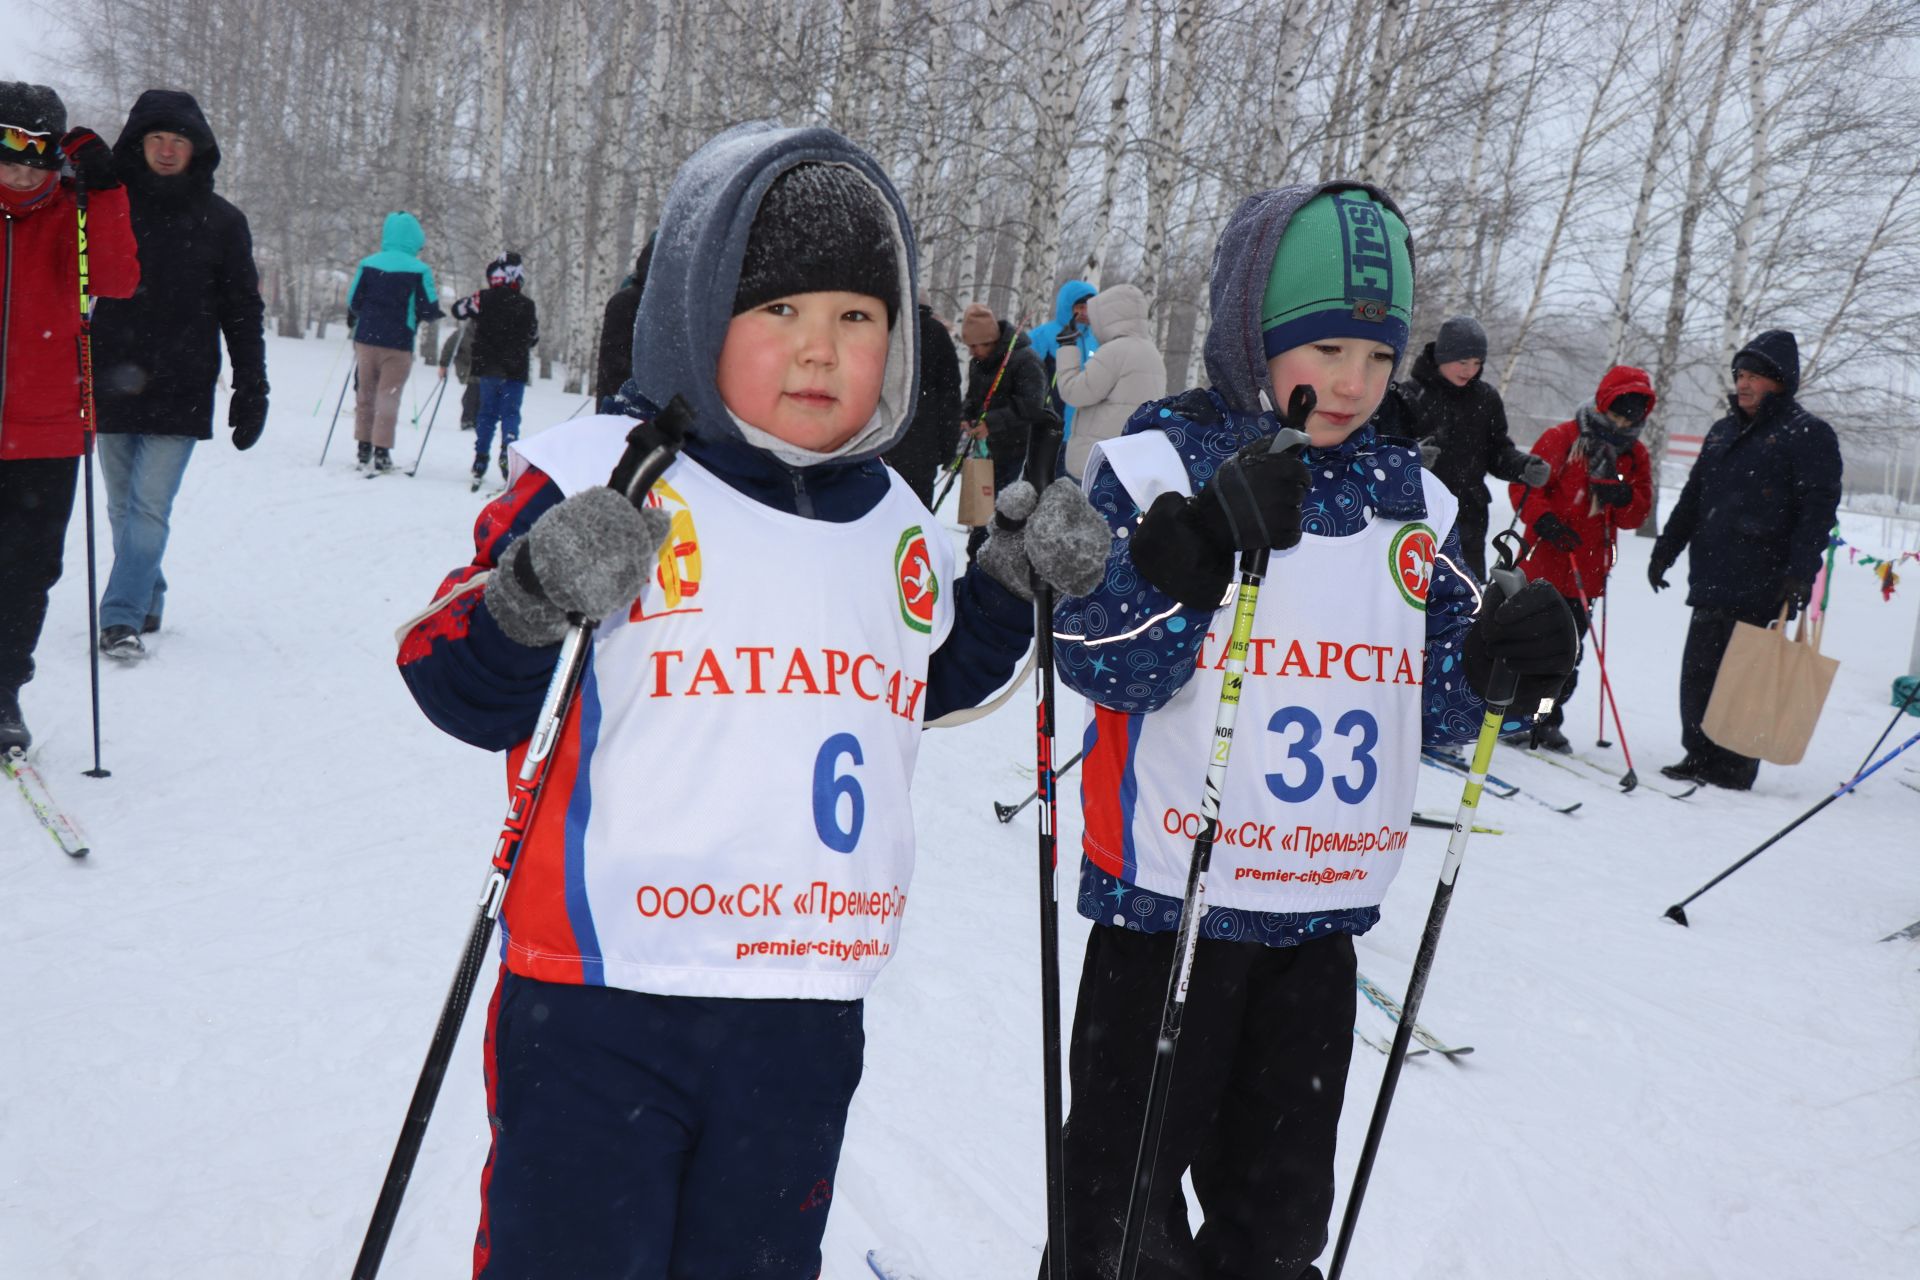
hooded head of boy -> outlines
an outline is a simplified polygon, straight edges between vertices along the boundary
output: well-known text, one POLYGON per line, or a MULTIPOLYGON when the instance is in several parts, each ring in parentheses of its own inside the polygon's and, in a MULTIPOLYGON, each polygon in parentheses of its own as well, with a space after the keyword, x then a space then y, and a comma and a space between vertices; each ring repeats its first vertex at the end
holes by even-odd
POLYGON ((1206 347, 1208 374, 1230 405, 1242 412, 1284 410, 1298 386, 1312 386, 1317 406, 1305 426, 1312 445, 1337 445, 1372 417, 1406 348, 1413 301, 1413 255, 1407 226, 1390 199, 1372 187, 1341 183, 1286 188, 1252 195, 1234 212, 1216 250, 1211 289, 1213 320, 1206 347))
POLYGON ((695 410, 694 439, 710 449, 750 448, 792 467, 865 461, 892 447, 911 419, 917 382, 918 324, 897 322, 904 300, 914 297, 912 234, 902 204, 877 163, 847 139, 828 129, 787 130, 762 122, 737 126, 712 139, 684 164, 669 192, 635 323, 633 390, 654 406, 682 394, 695 410))

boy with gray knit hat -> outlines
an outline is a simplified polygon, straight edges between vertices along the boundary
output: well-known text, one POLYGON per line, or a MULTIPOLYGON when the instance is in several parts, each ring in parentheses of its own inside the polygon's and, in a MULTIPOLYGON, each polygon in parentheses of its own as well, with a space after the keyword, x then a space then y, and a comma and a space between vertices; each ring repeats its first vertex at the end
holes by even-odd
POLYGON ((1511 439, 1501 396, 1482 376, 1488 352, 1487 334, 1476 319, 1462 315, 1444 320, 1435 338, 1415 360, 1408 377, 1392 385, 1382 402, 1376 424, 1383 433, 1418 438, 1426 464, 1462 504, 1457 524, 1464 558, 1477 580, 1486 580, 1485 549, 1491 495, 1484 480, 1488 475, 1534 488, 1546 483, 1550 473, 1544 461, 1518 448, 1511 439))

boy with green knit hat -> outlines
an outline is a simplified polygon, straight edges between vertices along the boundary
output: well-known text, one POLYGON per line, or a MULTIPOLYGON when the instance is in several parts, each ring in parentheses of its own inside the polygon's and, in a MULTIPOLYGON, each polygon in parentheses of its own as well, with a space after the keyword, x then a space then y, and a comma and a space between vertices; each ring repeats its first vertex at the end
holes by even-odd
POLYGON ((1213 261, 1206 387, 1140 407, 1121 438, 1098 446, 1085 471, 1088 496, 1114 533, 1104 582, 1089 595, 1060 600, 1055 619, 1059 677, 1090 700, 1082 769, 1084 829, 1079 911, 1094 921, 1081 979, 1069 1065, 1074 1112, 1066 1128, 1068 1264, 1080 1278, 1115 1275, 1215 718, 1232 611, 1229 593, 1239 553, 1266 547, 1272 556, 1254 620, 1231 765, 1220 801, 1220 831, 1200 900, 1205 904, 1138 1271, 1140 1277, 1316 1278, 1334 1197, 1333 1158, 1356 1013, 1354 938, 1373 926, 1405 851, 1421 745, 1472 740, 1484 712, 1481 691, 1496 659, 1520 673, 1522 701, 1548 696, 1574 660, 1573 624, 1556 592, 1528 589, 1480 617, 1478 589, 1458 564, 1454 497, 1423 470, 1413 442, 1379 437, 1368 423, 1406 346, 1414 280, 1410 235, 1393 200, 1373 187, 1337 182, 1261 192, 1244 200, 1224 230, 1213 261), (1313 390, 1305 450, 1270 451, 1282 409, 1301 387, 1313 390), (1190 1232, 1181 1178, 1190 1172, 1205 1224, 1190 1232))

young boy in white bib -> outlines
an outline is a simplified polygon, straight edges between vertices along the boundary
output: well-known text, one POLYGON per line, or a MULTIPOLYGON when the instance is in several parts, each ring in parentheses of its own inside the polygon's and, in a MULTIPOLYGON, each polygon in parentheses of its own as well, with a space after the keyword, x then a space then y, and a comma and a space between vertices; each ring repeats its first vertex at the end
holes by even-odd
POLYGON ((1478 618, 1479 588, 1461 566, 1452 494, 1423 470, 1417 445, 1377 436, 1368 423, 1406 346, 1414 274, 1410 235, 1393 201, 1374 188, 1339 182, 1262 192, 1242 202, 1214 254, 1206 367, 1212 385, 1140 407, 1119 439, 1097 445, 1085 472, 1089 497, 1114 534, 1105 579, 1092 593, 1057 604, 1059 677, 1091 700, 1081 777, 1085 828, 1079 911, 1093 920, 1070 1044, 1071 1113, 1066 1136, 1068 1263, 1081 1280, 1114 1276, 1214 725, 1239 553, 1264 546, 1273 553, 1258 604, 1170 1099, 1138 1275, 1144 1280, 1295 1280, 1316 1277, 1334 1196, 1333 1154, 1356 1013, 1354 937, 1370 929, 1404 855, 1421 744, 1472 740, 1485 710, 1479 691, 1497 658, 1522 675, 1521 706, 1556 687, 1575 657, 1571 617, 1550 587, 1531 587, 1478 618), (1303 385, 1316 393, 1304 451, 1268 452, 1280 407, 1303 385), (1181 1178, 1190 1173, 1205 1221, 1191 1232, 1181 1178))
POLYGON ((443 730, 519 762, 570 612, 598 621, 589 660, 505 901, 503 970, 489 1015, 486 1062, 492 1141, 473 1271, 489 1280, 543 1277, 815 1277, 847 1110, 862 1070, 862 997, 898 942, 915 852, 909 789, 923 722, 984 700, 1012 674, 1032 635, 1032 580, 1085 591, 1104 569, 1105 525, 1070 484, 1008 495, 1033 509, 1022 530, 997 531, 975 570, 958 579, 948 535, 879 457, 904 433, 916 402, 915 246, 902 204, 875 161, 834 132, 759 125, 729 129, 690 158, 670 189, 635 330, 633 374, 621 400, 650 414, 680 395, 696 415, 684 448, 639 511, 606 484, 634 422, 611 415, 578 420, 516 444, 511 485, 476 524, 476 554, 403 637, 400 667, 420 706, 443 730))

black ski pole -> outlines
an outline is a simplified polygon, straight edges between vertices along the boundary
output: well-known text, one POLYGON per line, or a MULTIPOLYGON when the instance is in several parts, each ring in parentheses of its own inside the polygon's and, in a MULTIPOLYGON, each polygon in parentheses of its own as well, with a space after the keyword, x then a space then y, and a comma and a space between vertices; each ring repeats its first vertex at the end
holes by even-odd
MULTIPOLYGON (((445 365, 442 369, 443 374, 429 413, 427 425, 414 466, 406 472, 408 478, 416 475, 423 461, 425 452, 448 381, 444 375, 445 365)), ((456 357, 461 340, 464 336, 464 328, 456 332, 452 357, 456 357)))
POLYGON ((960 447, 946 468, 946 477, 929 508, 936 513, 957 481, 972 443, 971 438, 963 435, 960 447))
MULTIPOLYGON (((1343 1217, 1327 1280, 1338 1280, 1348 1254, 1431 969, 1458 873, 1472 832, 1486 775, 1508 708, 1516 695, 1517 679, 1504 663, 1496 663, 1468 776, 1409 982, 1388 1060, 1343 1217)), ((1514 567, 1511 547, 1500 547, 1498 565, 1489 576, 1491 582, 1480 607, 1488 612, 1527 585, 1525 577, 1514 567)))
MULTIPOLYGON (((1055 693, 1052 624, 1054 595, 1052 587, 1036 575, 1032 579, 1035 626, 1036 790, 1041 802, 1037 849, 1045 1143, 1048 1241, 1045 1263, 1048 1280, 1066 1280, 1070 1272, 1066 1228, 1063 1140, 1064 1111, 1061 1060, 1061 1027, 1055 777, 1053 762, 1055 693)), ((1061 443, 1062 432, 1049 415, 1031 426, 1024 473, 1039 497, 1051 482, 1061 443)), ((1002 528, 1019 527, 996 514, 996 521, 1002 528)))
POLYGON ((76 181, 77 257, 79 291, 79 334, 85 499, 84 513, 88 590, 90 676, 92 708, 93 768, 84 772, 87 777, 104 778, 112 775, 102 766, 99 661, 98 589, 97 582, 93 465, 96 418, 91 338, 90 272, 88 250, 88 192, 84 183, 76 181))
MULTIPOLYGON (((507 892, 517 855, 542 799, 547 766, 569 712, 586 659, 595 624, 574 616, 564 638, 532 736, 512 786, 508 809, 465 948, 443 1007, 352 1275, 354 1280, 372 1280, 377 1274, 428 1125, 480 969, 507 892)), ((639 424, 627 435, 628 446, 612 477, 616 481, 629 474, 622 491, 639 507, 654 483, 673 461, 693 415, 689 406, 677 395, 653 424, 639 424)))
MULTIPOLYGON (((999 822, 1005 824, 1034 801, 1040 794, 1038 787, 1017 805, 994 801, 994 808, 999 822)), ((1075 754, 1055 771, 1054 776, 1055 781, 1063 777, 1079 763, 1084 753, 1084 749, 1075 754)))
POLYGON ((344 398, 348 388, 354 380, 357 370, 357 360, 350 362, 346 375, 343 380, 335 411, 323 444, 323 449, 317 464, 323 466, 344 402, 344 398))
MULTIPOLYGON (((1173 1067, 1203 910, 1204 877, 1218 830, 1220 809, 1256 607, 1270 552, 1263 548, 1243 553, 1234 615, 1200 809, 1201 826, 1193 844, 1176 942, 1123 1231, 1118 1270, 1119 1280, 1135 1280, 1152 1198, 1154 1176, 1167 1107, 1173 1067)), ((1303 428, 1317 400, 1312 387, 1301 384, 1291 394, 1285 426, 1276 432, 1269 449, 1281 452, 1307 444, 1303 428)))
POLYGON ((1832 803, 1862 785, 1868 777, 1920 741, 1920 732, 1916 734, 1838 788, 1818 803, 1686 898, 1667 909, 1664 916, 1683 926, 1690 926, 1683 908, 1727 878, 1832 803))
POLYGON ((1900 720, 1908 711, 1914 702, 1917 694, 1920 694, 1920 677, 1917 677, 1889 724, 1862 762, 1856 772, 1855 777, 1860 776, 1860 771, 1864 769, 1884 743, 1900 720))

